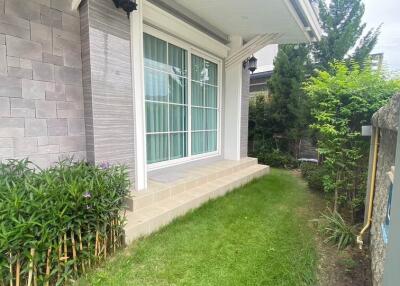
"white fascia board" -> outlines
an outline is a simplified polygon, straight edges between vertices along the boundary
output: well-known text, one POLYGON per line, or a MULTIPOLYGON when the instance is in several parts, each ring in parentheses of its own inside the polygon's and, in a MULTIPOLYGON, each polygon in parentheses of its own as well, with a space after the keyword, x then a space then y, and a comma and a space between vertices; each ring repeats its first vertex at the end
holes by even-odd
POLYGON ((228 57, 229 47, 220 42, 203 32, 190 25, 164 10, 145 0, 143 1, 143 16, 144 22, 161 29, 166 32, 199 48, 211 53, 218 57, 223 59, 228 57))
MULTIPOLYGON (((292 5, 290 1, 291 0, 283 0, 283 1, 287 8, 290 13, 300 29, 302 31, 305 38, 308 42, 312 42, 312 40, 308 32, 304 26, 300 18, 300 17, 295 9, 292 5)), ((307 1, 309 0, 305 0, 307 1)))
POLYGON ((322 29, 319 22, 318 16, 314 10, 309 0, 299 0, 300 5, 303 10, 305 15, 307 18, 309 22, 311 27, 310 27, 314 33, 315 37, 316 35, 316 40, 320 41, 322 34, 322 29))
POLYGON ((244 45, 242 48, 236 51, 226 59, 225 64, 226 68, 228 68, 238 63, 242 62, 251 55, 263 48, 269 44, 272 44, 277 42, 277 41, 283 36, 277 33, 272 34, 258 35, 244 45))

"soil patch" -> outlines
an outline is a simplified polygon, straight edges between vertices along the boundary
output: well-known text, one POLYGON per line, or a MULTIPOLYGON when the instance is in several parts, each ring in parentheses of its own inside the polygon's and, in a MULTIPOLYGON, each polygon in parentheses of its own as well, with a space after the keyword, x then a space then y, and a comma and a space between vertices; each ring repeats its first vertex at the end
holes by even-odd
MULTIPOLYGON (((365 246, 363 250, 359 250, 356 246, 350 247, 344 250, 338 250, 336 246, 325 242, 325 238, 319 234, 316 226, 314 226, 315 232, 315 240, 318 254, 317 275, 318 285, 323 286, 372 286, 370 257, 369 253, 369 249, 365 246)), ((309 208, 298 208, 299 215, 306 215, 314 219, 319 217, 321 213, 326 209, 329 203, 320 193, 309 191, 312 194, 309 208)), ((297 177, 301 177, 301 174, 299 170, 295 170, 291 173, 297 177)))

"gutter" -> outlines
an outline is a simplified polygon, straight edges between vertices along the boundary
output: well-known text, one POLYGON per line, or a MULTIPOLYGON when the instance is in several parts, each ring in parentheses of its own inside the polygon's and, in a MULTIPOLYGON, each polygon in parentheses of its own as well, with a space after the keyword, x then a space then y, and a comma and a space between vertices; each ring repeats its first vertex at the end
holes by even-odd
POLYGON ((367 222, 362 229, 357 237, 357 243, 360 249, 362 249, 363 245, 363 236, 370 226, 371 226, 372 220, 373 203, 375 192, 376 171, 377 167, 378 150, 379 142, 379 128, 376 128, 375 132, 373 157, 372 168, 370 186, 369 185, 370 192, 368 210, 367 222))

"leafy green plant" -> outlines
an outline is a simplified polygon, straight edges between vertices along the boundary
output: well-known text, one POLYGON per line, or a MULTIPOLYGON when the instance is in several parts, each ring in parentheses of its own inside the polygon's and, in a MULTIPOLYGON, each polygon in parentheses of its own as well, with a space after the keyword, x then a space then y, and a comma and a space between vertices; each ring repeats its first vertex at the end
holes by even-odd
POLYGON ((342 265, 345 269, 345 271, 350 273, 350 272, 354 271, 354 270, 358 265, 357 261, 350 257, 344 257, 339 260, 339 264, 342 265))
POLYGON ((257 153, 253 156, 257 157, 260 163, 266 164, 272 167, 284 168, 289 169, 293 169, 298 167, 298 162, 294 157, 287 153, 285 153, 277 149, 261 148, 257 150, 257 153))
POLYGON ((303 162, 300 164, 300 168, 302 175, 302 176, 307 182, 310 189, 314 191, 318 191, 323 192, 324 190, 324 177, 328 174, 328 170, 326 169, 325 165, 308 162, 303 162))
POLYGON ((326 237, 325 242, 330 242, 336 244, 338 247, 338 249, 343 249, 353 244, 356 240, 356 235, 355 228, 347 223, 345 221, 340 214, 329 209, 326 213, 321 214, 321 217, 317 221, 320 232, 326 237))
POLYGON ((123 245, 124 202, 129 192, 129 182, 125 167, 104 165, 96 166, 83 162, 74 162, 70 159, 59 162, 56 166, 45 170, 38 170, 27 160, 11 160, 7 163, 0 165, 0 284, 21 284, 60 285, 72 279, 77 278, 80 274, 115 250, 123 245))
POLYGON ((325 191, 334 193, 334 211, 339 211, 339 206, 344 206, 349 209, 354 222, 354 214, 362 208, 366 181, 366 174, 368 163, 369 142, 362 137, 360 131, 362 125, 369 123, 373 113, 386 103, 388 99, 400 90, 400 81, 395 79, 388 80, 383 73, 374 71, 368 66, 362 69, 358 64, 353 63, 350 67, 342 62, 336 62, 331 65, 331 71, 320 71, 304 85, 304 89, 310 98, 311 106, 311 111, 315 121, 311 126, 317 133, 319 152, 323 159, 324 166, 327 170, 323 181, 325 191))

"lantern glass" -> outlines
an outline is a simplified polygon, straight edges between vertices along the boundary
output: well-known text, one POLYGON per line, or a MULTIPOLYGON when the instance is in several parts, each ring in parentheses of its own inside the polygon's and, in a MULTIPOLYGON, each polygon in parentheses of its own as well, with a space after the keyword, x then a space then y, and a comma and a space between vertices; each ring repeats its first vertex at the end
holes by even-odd
POLYGON ((249 69, 253 74, 254 72, 257 68, 257 57, 256 59, 253 55, 249 60, 248 62, 249 66, 249 69))

